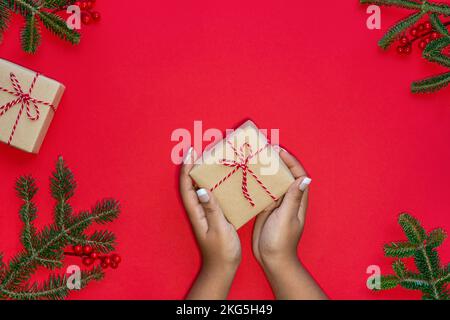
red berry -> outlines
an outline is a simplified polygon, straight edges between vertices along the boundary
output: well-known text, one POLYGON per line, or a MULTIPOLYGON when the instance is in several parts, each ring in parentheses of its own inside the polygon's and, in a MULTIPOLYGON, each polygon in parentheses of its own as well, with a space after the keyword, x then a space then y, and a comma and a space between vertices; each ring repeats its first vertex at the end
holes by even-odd
POLYGON ((92 11, 94 12, 91 12, 91 16, 93 21, 97 22, 100 21, 101 17, 100 13, 96 11, 92 11))
POLYGON ((408 45, 404 47, 404 53, 406 54, 410 54, 411 52, 411 47, 412 46, 408 45))
POLYGON ((418 31, 421 32, 425 30, 425 25, 423 24, 419 24, 418 27, 418 31))
POLYGON ((87 25, 91 23, 92 22, 92 18, 90 14, 86 12, 82 12, 81 15, 81 19, 82 23, 87 25))
POLYGON ((114 262, 111 262, 110 266, 112 267, 110 268, 116 269, 118 266, 118 264, 114 262))
POLYGON ((81 2, 79 1, 77 1, 73 4, 79 7, 81 6, 81 2))
POLYGON ((416 37, 417 37, 418 33, 418 32, 417 28, 412 28, 410 31, 411 36, 416 37))
POLYGON ((105 264, 110 265, 111 261, 110 257, 106 256, 106 258, 105 256, 102 263, 107 263, 105 264))
POLYGON ((102 268, 104 269, 108 268, 109 264, 108 264, 104 262, 102 262, 101 265, 102 268))
POLYGON ((80 8, 83 12, 83 10, 87 10, 88 4, 86 1, 84 1, 80 3, 80 8))
POLYGON ((431 35, 431 39, 435 40, 436 39, 440 36, 439 35, 437 32, 432 32, 431 35))
POLYGON ((94 5, 92 1, 87 1, 85 2, 86 4, 86 10, 88 10, 92 9, 94 5))
POLYGON ((409 43, 409 39, 405 36, 402 36, 400 39, 400 43, 403 45, 405 45, 409 43))
POLYGON ((95 260, 99 257, 99 254, 98 253, 94 251, 94 253, 93 251, 90 255, 90 259, 91 257, 94 261, 95 260))
POLYGON ((423 50, 426 46, 427 44, 425 40, 421 40, 418 45, 420 49, 421 49, 423 50))
POLYGON ((88 257, 84 257, 82 260, 83 264, 87 266, 89 266, 93 264, 94 262, 94 260, 88 257))
POLYGON ((425 40, 426 44, 427 44, 431 41, 430 37, 427 37, 425 40))
POLYGON ((430 30, 431 28, 432 27, 430 22, 425 22, 424 25, 424 29, 426 30, 430 30))
POLYGON ((73 252, 77 255, 82 255, 83 251, 83 247, 80 245, 77 245, 73 246, 73 252))
POLYGON ((402 46, 398 46, 397 49, 396 48, 398 54, 403 54, 404 52, 404 48, 402 46))
POLYGON ((112 262, 117 263, 115 264, 119 264, 122 260, 121 257, 117 254, 113 254, 111 257, 112 262))
POLYGON ((88 255, 92 253, 93 249, 90 245, 87 245, 83 247, 83 253, 86 255, 88 255))

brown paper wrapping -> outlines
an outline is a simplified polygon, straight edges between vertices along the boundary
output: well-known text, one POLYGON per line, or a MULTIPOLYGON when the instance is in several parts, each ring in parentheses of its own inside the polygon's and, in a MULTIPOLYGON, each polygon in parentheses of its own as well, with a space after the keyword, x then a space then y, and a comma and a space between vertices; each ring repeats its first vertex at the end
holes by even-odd
MULTIPOLYGON (((27 117, 26 110, 23 110, 19 120, 12 139, 10 145, 27 152, 34 153, 38 153, 54 115, 54 112, 51 107, 41 104, 37 104, 39 108, 40 118, 36 120, 31 120, 27 117)), ((23 91, 27 93, 36 74, 34 71, 22 67, 0 58, 0 86, 12 91, 14 91, 10 77, 10 73, 14 73, 18 80, 23 91)), ((56 110, 65 89, 63 85, 56 81, 40 75, 37 79, 30 96, 35 99, 47 102, 53 105, 56 110)), ((0 141, 6 143, 8 142, 14 125, 21 109, 22 103, 18 103, 11 108, 0 117, 0 141)), ((17 98, 18 97, 6 92, 0 91, 0 107, 17 98)))
MULTIPOLYGON (((224 139, 218 142, 211 148, 203 153, 202 157, 197 160, 190 174, 199 187, 211 190, 229 222, 238 229, 271 204, 274 201, 252 175, 247 174, 247 190, 254 203, 253 207, 242 192, 243 174, 241 168, 215 188, 216 184, 233 171, 234 167, 228 167, 221 163, 222 159, 239 161, 239 157, 235 155, 230 143, 238 150, 243 144, 248 143, 254 153, 263 148, 258 155, 251 158, 248 166, 275 198, 279 198, 284 195, 294 180, 293 176, 276 151, 269 145, 266 137, 259 130, 252 121, 247 121, 224 139)), ((250 155, 249 148, 244 147, 245 155, 250 155)))

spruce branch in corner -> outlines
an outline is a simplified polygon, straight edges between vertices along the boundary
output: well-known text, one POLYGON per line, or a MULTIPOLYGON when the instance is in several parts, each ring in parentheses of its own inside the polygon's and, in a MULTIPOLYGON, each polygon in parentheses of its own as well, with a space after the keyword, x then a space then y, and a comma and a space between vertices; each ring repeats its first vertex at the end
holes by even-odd
POLYGON ((399 217, 398 221, 407 237, 407 241, 392 242, 384 246, 384 251, 386 256, 396 258, 392 265, 395 275, 385 275, 381 277, 381 290, 387 290, 400 286, 410 290, 420 290, 423 294, 423 300, 450 300, 450 294, 448 286, 450 282, 450 263, 445 267, 441 265, 440 259, 438 254, 436 248, 440 246, 447 237, 446 233, 442 228, 435 229, 428 233, 426 232, 417 219, 406 213, 402 213, 399 217), (413 258, 418 272, 408 271, 402 259, 405 258, 413 258))
MULTIPOLYGON (((448 22, 443 23, 442 19, 450 17, 450 5, 441 3, 422 0, 413 1, 409 0, 359 0, 363 4, 370 4, 395 7, 405 9, 412 10, 412 13, 389 29, 378 43, 381 48, 385 50, 389 48, 396 40, 400 38, 420 20, 424 17, 428 17, 429 21, 434 32, 437 36, 432 39, 426 44, 422 54, 425 59, 429 61, 450 69, 450 57, 442 52, 450 43, 450 35, 447 29, 448 22)), ((411 91, 414 93, 430 93, 442 89, 450 84, 450 71, 444 73, 426 78, 422 80, 416 81, 411 84, 411 91)))
MULTIPOLYGON (((69 201, 74 194, 76 184, 72 173, 60 157, 56 165, 56 169, 51 178, 51 195, 55 199, 54 214, 54 222, 39 231, 34 225, 37 209, 33 201, 37 188, 34 179, 30 176, 23 176, 16 181, 16 189, 18 196, 22 201, 22 205, 20 209, 20 218, 23 224, 21 239, 24 249, 12 258, 9 264, 4 263, 2 253, 0 253, 0 299, 22 299, 26 300, 45 299, 64 299, 69 293, 66 275, 51 274, 48 279, 41 284, 30 280, 39 266, 52 270, 63 267, 64 249, 70 245, 88 245, 99 252, 108 253, 115 249, 115 237, 110 231, 96 231, 90 235, 86 234, 85 230, 93 224, 103 224, 113 221, 118 217, 120 209, 117 201, 113 199, 106 199, 99 202, 89 211, 88 210, 75 215, 69 201)), ((105 275, 101 267, 97 266, 89 270, 81 272, 81 289, 93 280, 100 280, 105 275)))
POLYGON ((65 21, 51 10, 72 4, 75 0, 42 0, 38 1, 34 0, 0 0, 0 43, 3 34, 8 27, 11 13, 22 15, 25 21, 25 23, 20 35, 22 47, 25 52, 32 53, 36 52, 41 40, 40 27, 40 23, 52 33, 58 37, 73 44, 78 44, 80 40, 80 34, 77 32, 68 28, 65 21))

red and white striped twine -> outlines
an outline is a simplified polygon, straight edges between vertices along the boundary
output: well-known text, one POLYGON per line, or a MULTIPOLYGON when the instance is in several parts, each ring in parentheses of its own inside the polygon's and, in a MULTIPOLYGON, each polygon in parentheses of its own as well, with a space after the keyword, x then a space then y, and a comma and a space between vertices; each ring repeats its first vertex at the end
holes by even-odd
POLYGON ((217 188, 239 170, 242 170, 242 183, 241 188, 244 196, 253 208, 255 204, 249 192, 248 187, 248 174, 250 174, 255 180, 272 199, 276 201, 277 199, 263 183, 249 166, 249 162, 252 158, 256 156, 262 151, 268 147, 268 144, 258 150, 254 154, 251 147, 249 143, 245 143, 237 150, 230 141, 226 141, 231 147, 234 153, 237 157, 238 161, 234 160, 222 159, 219 161, 221 164, 234 169, 213 186, 210 190, 211 192, 217 188), (245 154, 245 149, 249 150, 248 151, 248 155, 245 154))
POLYGON ((40 74, 36 73, 34 77, 27 93, 23 91, 19 81, 14 73, 10 73, 10 78, 12 86, 14 90, 10 90, 4 87, 0 86, 0 91, 5 92, 17 97, 16 99, 9 102, 1 106, 0 107, 0 117, 4 115, 5 113, 16 105, 21 104, 20 110, 19 111, 11 133, 7 142, 8 146, 11 143, 24 109, 26 109, 26 113, 28 118, 32 121, 36 121, 40 118, 39 104, 47 106, 51 108, 55 112, 56 110, 54 106, 50 103, 40 100, 31 97, 31 94, 38 78, 40 74), (35 112, 32 115, 32 110, 35 112))

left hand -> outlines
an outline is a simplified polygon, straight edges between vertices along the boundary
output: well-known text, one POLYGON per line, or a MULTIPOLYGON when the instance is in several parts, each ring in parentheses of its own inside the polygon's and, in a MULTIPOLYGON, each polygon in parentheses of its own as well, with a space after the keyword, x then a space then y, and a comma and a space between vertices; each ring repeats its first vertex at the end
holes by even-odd
POLYGON ((293 156, 284 150, 280 150, 280 157, 287 165, 296 180, 291 185, 285 196, 274 203, 259 214, 254 225, 253 240, 253 251, 257 260, 264 269, 271 267, 278 269, 290 262, 298 261, 297 254, 297 247, 303 230, 308 203, 308 186, 311 181, 307 176, 305 171, 298 160, 293 156))
POLYGON ((192 179, 189 174, 194 165, 194 151, 191 149, 181 170, 180 179, 180 191, 182 199, 192 225, 196 238, 201 250, 204 268, 218 268, 223 270, 225 268, 236 269, 241 260, 241 247, 238 235, 233 225, 228 222, 213 195, 210 191, 205 189, 195 190, 192 179))

